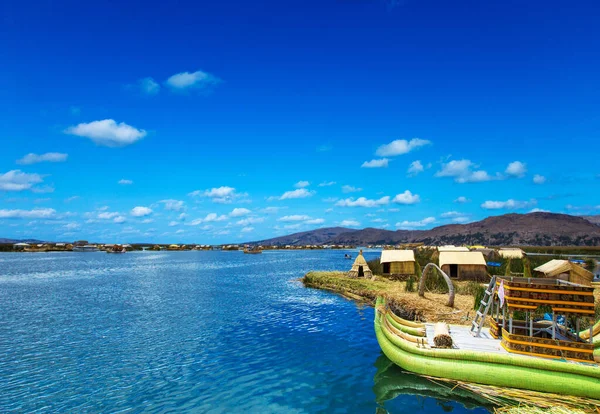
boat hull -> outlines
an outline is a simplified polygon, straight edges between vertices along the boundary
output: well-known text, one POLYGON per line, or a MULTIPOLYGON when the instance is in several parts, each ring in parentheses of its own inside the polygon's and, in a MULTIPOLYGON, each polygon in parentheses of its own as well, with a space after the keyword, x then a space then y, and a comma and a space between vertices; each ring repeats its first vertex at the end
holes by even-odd
POLYGON ((376 309, 375 328, 377 339, 384 354, 397 365, 409 371, 425 375, 481 384, 522 389, 600 399, 600 367, 596 365, 585 365, 510 354, 505 355, 456 349, 436 349, 420 347, 416 344, 399 337, 389 328, 384 320, 386 316, 381 311, 386 304, 379 298, 376 309))

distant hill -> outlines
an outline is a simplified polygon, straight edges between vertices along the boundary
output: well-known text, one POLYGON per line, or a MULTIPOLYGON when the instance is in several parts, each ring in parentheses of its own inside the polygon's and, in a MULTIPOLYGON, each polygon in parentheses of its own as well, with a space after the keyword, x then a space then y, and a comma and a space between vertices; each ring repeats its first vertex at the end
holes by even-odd
POLYGON ((600 226, 600 215, 595 215, 591 216, 581 216, 585 219, 592 223, 600 226))
POLYGON ((14 239, 0 238, 0 244, 5 244, 24 243, 44 243, 43 241, 35 239, 24 239, 22 240, 18 239, 14 239))
POLYGON ((446 225, 427 230, 402 230, 394 231, 372 228, 359 230, 343 228, 325 228, 256 242, 252 244, 276 245, 339 244, 365 245, 370 244, 389 244, 423 242, 428 245, 453 244, 513 245, 566 246, 580 246, 600 245, 600 227, 585 218, 561 214, 537 212, 526 214, 509 214, 490 217, 475 223, 446 225))

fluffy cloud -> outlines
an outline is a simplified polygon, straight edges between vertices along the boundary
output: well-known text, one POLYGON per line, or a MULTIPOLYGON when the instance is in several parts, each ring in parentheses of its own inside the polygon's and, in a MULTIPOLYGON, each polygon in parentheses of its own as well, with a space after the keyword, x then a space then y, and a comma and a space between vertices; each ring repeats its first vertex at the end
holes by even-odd
POLYGON ((130 214, 135 217, 143 217, 152 214, 153 210, 147 207, 139 206, 137 206, 132 209, 130 214))
POLYGON ((360 222, 359 222, 355 220, 343 220, 340 224, 340 226, 345 227, 356 227, 360 226, 360 222))
POLYGON ((364 197, 360 197, 355 200, 351 198, 340 200, 334 205, 344 207, 367 207, 369 208, 387 204, 391 201, 389 195, 376 200, 374 199, 368 199, 364 197))
POLYGON ((160 91, 160 85, 151 77, 147 77, 142 79, 138 80, 137 85, 140 91, 145 94, 148 95, 155 95, 159 93, 160 91))
POLYGON ((252 212, 248 209, 244 208, 234 208, 229 215, 231 217, 239 217, 247 215, 251 213, 252 212))
POLYGON ((310 183, 309 181, 299 181, 293 186, 296 188, 302 188, 307 187, 311 184, 310 183))
POLYGON ((533 183, 536 184, 540 185, 545 183, 546 182, 546 178, 544 176, 537 174, 535 174, 533 178, 533 183))
POLYGON ((18 210, 20 209, 12 210, 0 209, 0 219, 52 219, 56 217, 56 210, 49 208, 39 208, 41 209, 23 210, 18 210))
POLYGON ((310 225, 322 224, 326 221, 325 220, 321 218, 317 218, 315 219, 310 219, 305 221, 304 223, 310 225))
POLYGON ((251 232, 254 230, 254 227, 248 226, 249 227, 245 227, 240 230, 242 233, 246 233, 251 232))
POLYGON ((393 202, 399 204, 410 205, 415 204, 420 202, 420 196, 416 194, 413 195, 409 190, 406 190, 406 191, 400 194, 398 194, 394 197, 393 202))
POLYGON ((454 223, 465 223, 469 221, 470 219, 468 214, 463 213, 455 211, 450 211, 443 213, 440 215, 442 218, 449 219, 454 223))
POLYGON ((318 185, 319 187, 323 187, 335 185, 337 183, 334 181, 329 181, 327 182, 323 182, 318 185))
POLYGON ((454 178, 455 181, 459 183, 480 182, 489 181, 493 179, 485 170, 477 170, 473 171, 473 168, 478 168, 472 161, 465 159, 462 160, 453 160, 447 163, 443 164, 442 169, 436 173, 436 177, 449 177, 454 178))
POLYGON ((16 161, 18 165, 19 164, 24 165, 28 165, 43 162, 53 162, 55 163, 60 162, 64 162, 68 159, 68 154, 64 153, 50 152, 42 154, 39 155, 34 153, 30 153, 26 155, 22 158, 16 161))
POLYGON ((419 159, 411 163, 406 173, 410 176, 415 176, 424 171, 424 167, 419 159))
POLYGON ((182 91, 194 89, 197 90, 206 90, 217 85, 222 82, 220 79, 208 73, 200 70, 192 73, 188 72, 183 72, 173 75, 167 79, 166 84, 174 90, 178 90, 182 91))
POLYGON ((524 176, 527 170, 525 164, 519 161, 510 162, 505 171, 505 173, 509 176, 521 178, 524 176))
POLYGON ((12 170, 0 175, 0 191, 20 191, 32 189, 33 186, 42 182, 43 182, 42 176, 38 174, 33 174, 25 173, 19 170, 12 170))
POLYGON ((409 141, 405 140, 395 140, 388 144, 380 146, 376 151, 376 155, 382 157, 386 157, 400 155, 408 153, 420 147, 426 146, 431 144, 430 141, 417 138, 414 138, 409 141))
POLYGON ((277 199, 281 200, 292 199, 306 198, 311 196, 314 195, 314 191, 309 191, 304 188, 294 190, 285 192, 277 199))
POLYGON ((124 223, 126 220, 127 219, 123 216, 119 215, 113 219, 113 222, 119 224, 124 223))
POLYGON ((123 185, 132 185, 134 181, 126 179, 122 179, 118 181, 118 184, 123 185))
POLYGON ((69 127, 64 132, 68 134, 88 138, 98 145, 110 147, 120 147, 132 144, 146 136, 147 132, 142 129, 138 129, 123 122, 118 124, 112 119, 104 119, 106 120, 95 121, 88 123, 81 123, 76 126, 69 127))
POLYGON ((389 159, 385 158, 381 158, 383 159, 374 159, 370 161, 365 161, 361 166, 361 168, 381 168, 388 167, 389 161, 389 159))
POLYGON ((490 210, 501 209, 521 209, 530 208, 536 205, 537 201, 534 199, 527 201, 520 201, 511 199, 504 201, 486 201, 480 205, 482 208, 490 210))
POLYGON ((460 196, 453 201, 456 203, 462 204, 467 203, 471 201, 466 197, 462 196, 461 196, 460 196))
POLYGON ((547 213, 551 211, 539 208, 534 208, 527 212, 530 213, 542 212, 547 213))
POLYGON ((182 210, 185 209, 184 201, 172 199, 168 199, 164 200, 161 200, 160 203, 164 204, 164 209, 170 211, 177 211, 177 212, 182 210))
POLYGON ((302 221, 309 220, 310 218, 310 216, 304 215, 287 215, 289 216, 285 216, 278 219, 278 221, 288 222, 291 221, 302 221))
POLYGON ((342 185, 342 192, 347 193, 355 192, 359 192, 362 191, 362 188, 358 188, 353 186, 348 185, 344 185, 343 187, 342 185))
POLYGON ((242 226, 247 226, 251 224, 262 223, 264 220, 264 218, 260 217, 247 217, 249 218, 242 219, 236 222, 237 225, 242 226))
POLYGON ((191 221, 191 222, 187 224, 191 226, 196 226, 203 223, 214 222, 218 222, 227 220, 229 218, 225 215, 219 215, 215 213, 208 213, 206 217, 197 219, 191 221))
POLYGON ((206 197, 210 198, 212 202, 217 203, 223 204, 227 204, 231 203, 235 200, 247 196, 247 193, 237 193, 235 188, 227 186, 221 186, 221 187, 204 190, 197 190, 190 193, 187 195, 194 197, 206 197))
POLYGON ((103 220, 108 220, 113 219, 120 216, 120 214, 116 212, 102 212, 97 215, 97 218, 103 220))
POLYGON ((424 227, 435 222, 436 221, 434 217, 428 217, 418 221, 405 221, 397 223, 396 222, 396 227, 400 229, 410 229, 420 227, 424 227))

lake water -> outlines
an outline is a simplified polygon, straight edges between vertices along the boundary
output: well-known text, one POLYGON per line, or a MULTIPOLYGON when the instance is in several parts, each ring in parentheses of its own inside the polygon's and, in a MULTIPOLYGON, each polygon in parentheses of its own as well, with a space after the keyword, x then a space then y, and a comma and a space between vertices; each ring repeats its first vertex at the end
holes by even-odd
MULTIPOLYGON (((0 412, 150 412, 349 413, 404 413, 487 412, 456 395, 444 402, 446 391, 391 364, 380 351, 373 330, 373 310, 327 292, 305 288, 296 280, 311 269, 348 269, 352 261, 343 259, 344 251, 265 252, 260 255, 216 251, 212 252, 144 252, 113 255, 102 253, 68 253, 0 254, 0 412)), ((378 256, 377 252, 366 252, 366 259, 378 256)))

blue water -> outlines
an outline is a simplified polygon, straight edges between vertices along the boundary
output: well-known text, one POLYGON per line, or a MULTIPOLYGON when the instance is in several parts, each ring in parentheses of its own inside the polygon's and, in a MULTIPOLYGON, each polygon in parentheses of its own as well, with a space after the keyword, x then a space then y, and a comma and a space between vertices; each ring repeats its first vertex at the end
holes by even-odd
MULTIPOLYGON (((373 332, 373 308, 361 306, 330 293, 303 287, 297 279, 311 269, 347 269, 351 263, 338 251, 265 252, 260 255, 216 252, 144 252, 113 255, 102 253, 0 253, 0 412, 238 412, 267 413, 272 412, 389 413, 421 412, 438 413, 488 412, 484 408, 466 409, 462 402, 446 402, 430 397, 406 394, 406 384, 418 378, 403 372, 381 354, 373 332)), ((367 252, 367 259, 377 256, 377 252, 367 252)))

